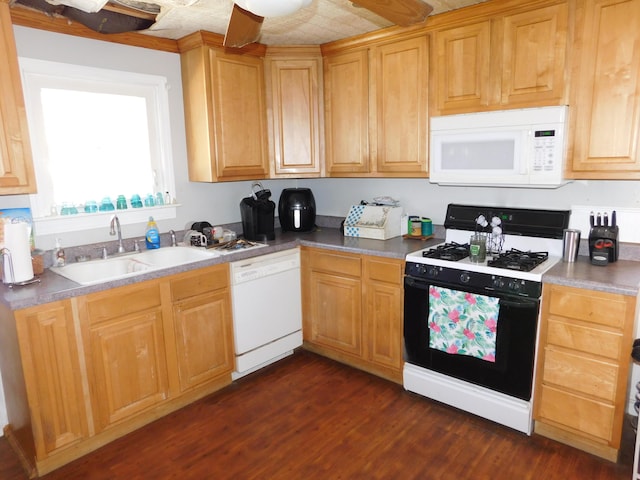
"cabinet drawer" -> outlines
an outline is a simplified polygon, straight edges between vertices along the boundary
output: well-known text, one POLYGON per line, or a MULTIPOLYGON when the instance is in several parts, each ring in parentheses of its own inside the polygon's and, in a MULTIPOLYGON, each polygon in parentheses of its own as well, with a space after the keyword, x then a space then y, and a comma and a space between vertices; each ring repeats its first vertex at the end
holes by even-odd
POLYGON ((623 327, 627 313, 627 303, 623 295, 615 294, 565 287, 558 288, 554 286, 550 286, 547 291, 550 295, 549 310, 550 314, 572 318, 597 324, 619 328, 623 327))
POLYGON ((372 280, 382 282, 398 285, 402 284, 403 266, 403 262, 386 259, 366 258, 365 263, 365 275, 368 280, 372 280))
POLYGON ((184 299, 225 288, 229 287, 228 268, 228 264, 221 264, 203 270, 199 270, 195 273, 189 272, 172 277, 171 284, 171 297, 174 302, 184 299))
POLYGON ((614 403, 619 369, 617 365, 607 362, 596 360, 567 352, 563 352, 547 347, 545 355, 543 382, 555 384, 614 403))
POLYGON ((543 384, 538 411, 538 419, 545 419, 610 442, 612 437, 614 418, 614 406, 608 404, 586 399, 577 395, 562 391, 543 384))
POLYGON ((133 286, 127 286, 93 294, 86 297, 86 309, 90 320, 90 324, 95 324, 108 319, 126 316, 132 313, 145 311, 161 306, 161 295, 159 282, 155 281, 149 281, 133 286))
POLYGON ((597 328, 569 323, 557 318, 550 318, 548 321, 548 330, 547 343, 605 357, 615 360, 619 360, 622 350, 622 333, 607 331, 597 328))
POLYGON ((315 250, 309 250, 309 263, 312 270, 331 272, 349 276, 360 277, 361 271, 361 261, 360 256, 341 253, 337 253, 315 250))

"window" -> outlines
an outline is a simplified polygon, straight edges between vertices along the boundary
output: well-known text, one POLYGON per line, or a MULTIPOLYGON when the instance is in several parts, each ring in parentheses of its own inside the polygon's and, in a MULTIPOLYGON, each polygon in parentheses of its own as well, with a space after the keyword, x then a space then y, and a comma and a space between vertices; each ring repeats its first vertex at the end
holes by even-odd
POLYGON ((164 204, 165 193, 175 190, 172 170, 167 83, 164 77, 109 70, 30 59, 21 58, 20 62, 38 187, 38 193, 31 196, 31 208, 39 234, 53 233, 91 228, 94 219, 100 228, 106 221, 101 216, 114 214, 110 211, 85 214, 84 205, 93 200, 100 206, 102 199, 108 196, 114 206, 118 196, 123 195, 127 200, 127 209, 117 211, 123 223, 143 222, 151 214, 158 218, 175 218, 175 206, 163 208, 155 206, 152 214, 148 209, 133 209, 130 200, 135 193, 143 198, 150 194, 156 202, 159 192, 164 204), (75 215, 60 215, 63 204, 74 206, 79 213, 75 215))

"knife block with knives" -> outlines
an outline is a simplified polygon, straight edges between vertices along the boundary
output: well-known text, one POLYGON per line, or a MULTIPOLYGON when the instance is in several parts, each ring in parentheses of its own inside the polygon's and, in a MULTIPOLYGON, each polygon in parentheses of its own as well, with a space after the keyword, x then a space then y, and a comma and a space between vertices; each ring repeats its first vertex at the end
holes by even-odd
POLYGON ((614 210, 611 215, 611 224, 609 221, 609 215, 605 212, 603 216, 599 211, 596 217, 592 211, 590 217, 589 250, 590 259, 592 264, 602 266, 618 261, 619 249, 618 235, 619 231, 616 218, 616 211, 614 210))

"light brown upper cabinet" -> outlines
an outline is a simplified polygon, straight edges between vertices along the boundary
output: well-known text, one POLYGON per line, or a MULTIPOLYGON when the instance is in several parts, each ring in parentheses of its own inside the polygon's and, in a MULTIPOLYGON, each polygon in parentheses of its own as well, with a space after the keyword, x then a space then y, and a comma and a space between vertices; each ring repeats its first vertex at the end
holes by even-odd
POLYGON ((0 71, 0 195, 36 193, 36 185, 29 139, 24 101, 18 63, 17 51, 14 38, 9 6, 6 0, 0 0, 0 63, 2 67, 0 71))
POLYGON ((264 71, 262 58, 264 47, 256 52, 228 53, 221 45, 221 36, 205 32, 198 32, 180 40, 181 62, 186 123, 189 177, 191 181, 211 182, 222 181, 251 180, 267 178, 269 169, 268 163, 264 71))
POLYGON ((370 172, 368 133, 369 128, 368 117, 369 105, 368 57, 366 48, 352 51, 324 56, 325 114, 325 153, 326 171, 328 176, 364 176, 370 172))
POLYGON ((268 47, 265 59, 265 66, 268 121, 270 145, 270 174, 271 178, 286 177, 320 177, 323 169, 323 144, 322 75, 322 59, 319 47, 292 47, 268 47))
POLYGON ((576 42, 572 74, 571 97, 571 129, 573 133, 573 150, 570 154, 567 177, 589 179, 640 179, 640 151, 638 143, 640 139, 640 0, 579 0, 576 6, 576 42))
POLYGON ((433 32, 432 56, 432 107, 434 115, 440 115, 510 108, 518 108, 564 104, 565 100, 565 76, 568 12, 566 2, 541 8, 505 14, 487 11, 484 19, 471 22, 456 14, 453 22, 442 20, 442 25, 433 32))
POLYGON ((332 177, 427 177, 428 129, 428 41, 425 34, 408 38, 398 39, 351 48, 341 48, 339 41, 332 45, 323 45, 324 64, 325 110, 326 175, 332 177))

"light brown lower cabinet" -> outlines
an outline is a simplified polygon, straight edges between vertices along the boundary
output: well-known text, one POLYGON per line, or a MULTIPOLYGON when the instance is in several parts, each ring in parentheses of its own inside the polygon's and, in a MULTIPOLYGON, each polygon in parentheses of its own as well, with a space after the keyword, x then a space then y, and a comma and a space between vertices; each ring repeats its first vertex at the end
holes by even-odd
POLYGON ((0 319, 0 357, 9 424, 3 432, 19 455, 30 477, 43 475, 103 445, 231 383, 231 373, 234 367, 232 324, 228 265, 222 264, 15 311, 3 310, 0 319))
POLYGON ((535 432, 592 453, 612 461, 617 461, 621 440, 626 398, 628 372, 631 361, 632 333, 635 315, 636 297, 556 285, 545 284, 543 290, 540 338, 534 407, 535 432))
POLYGON ((404 260, 363 255, 308 247, 301 247, 302 270, 303 324, 304 344, 307 349, 398 383, 402 383, 402 310, 403 304, 402 283, 404 260))

